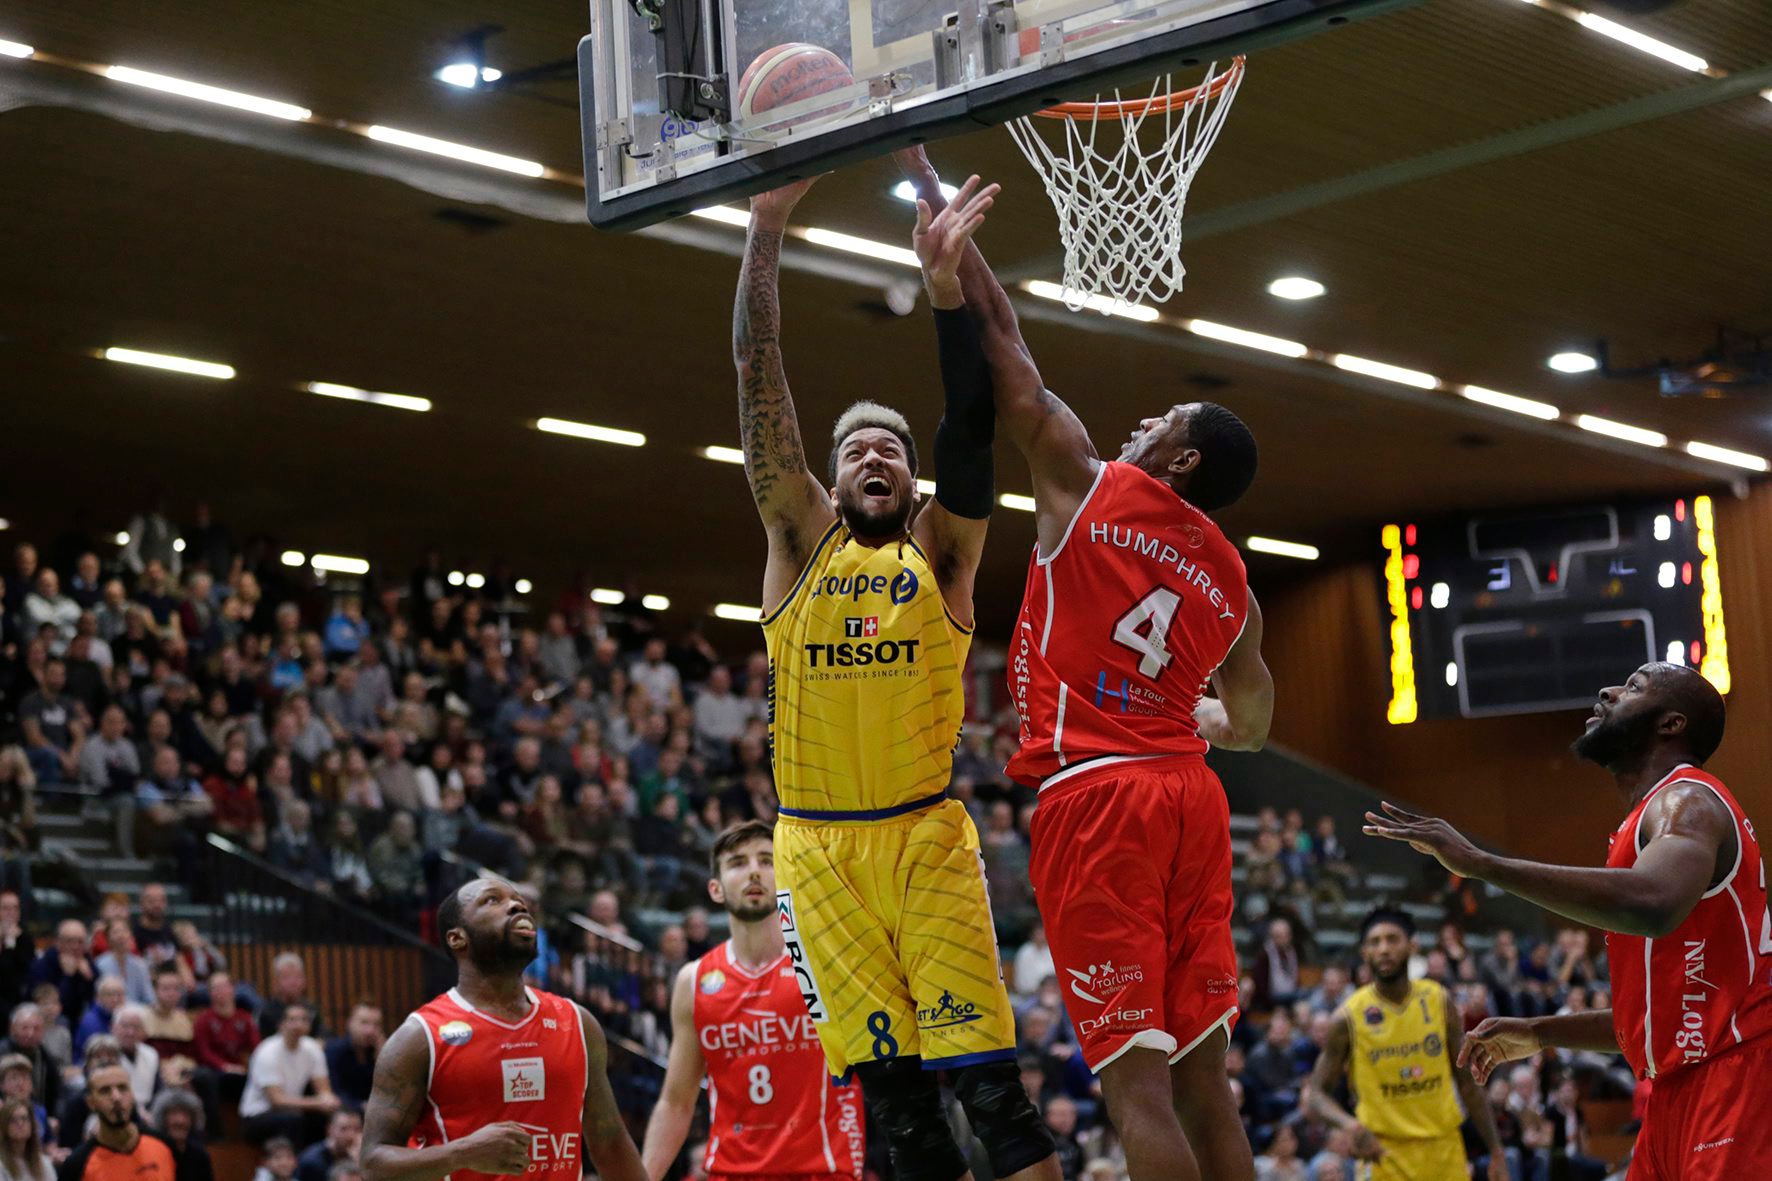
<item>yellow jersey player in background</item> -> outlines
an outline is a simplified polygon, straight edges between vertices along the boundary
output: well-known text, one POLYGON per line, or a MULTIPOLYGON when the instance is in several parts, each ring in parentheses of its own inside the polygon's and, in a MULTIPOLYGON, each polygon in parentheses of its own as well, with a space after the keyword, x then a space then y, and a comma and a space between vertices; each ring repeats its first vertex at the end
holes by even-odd
POLYGON ((1308 1111, 1327 1123, 1349 1129, 1359 1161, 1354 1176, 1362 1181, 1464 1181, 1470 1174, 1460 1130, 1464 1119, 1455 1087, 1488 1150, 1488 1181, 1509 1181, 1510 1174, 1487 1096, 1469 1074, 1453 1066, 1463 1039, 1462 1016, 1443 986, 1431 980, 1410 981, 1407 968, 1414 948, 1414 924, 1407 912, 1381 907, 1368 914, 1360 926, 1360 953, 1373 978, 1344 1001, 1307 1087, 1308 1111), (1344 1071, 1357 1100, 1352 1115, 1333 1098, 1344 1071))
MULTIPOLYGON (((744 463, 768 539, 762 610, 771 671, 771 731, 780 817, 775 833, 778 909, 784 936, 832 1073, 855 1072, 899 1175, 912 1181, 957 1181, 971 1176, 942 1112, 936 1069, 945 1069, 998 1178, 1059 1181, 1051 1135, 1019 1083, 1013 1013, 1002 977, 975 828, 961 804, 945 796, 964 713, 963 671, 973 628, 972 591, 992 503, 993 396, 974 330, 964 311, 935 312, 947 403, 935 437, 936 493, 931 503, 918 502, 916 443, 902 414, 872 402, 856 402, 835 423, 826 484, 808 466, 782 362, 778 274, 784 229, 809 180, 754 197, 733 325, 744 463)), ((915 243, 934 281, 953 283, 962 251, 992 199, 974 180, 941 216, 922 215, 915 243)))

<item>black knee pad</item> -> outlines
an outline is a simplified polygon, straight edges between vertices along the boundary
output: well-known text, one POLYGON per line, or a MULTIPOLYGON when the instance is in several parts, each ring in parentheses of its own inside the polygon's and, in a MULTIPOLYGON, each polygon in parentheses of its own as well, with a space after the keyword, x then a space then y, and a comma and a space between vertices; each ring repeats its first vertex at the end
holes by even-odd
POLYGON ((1042 1161, 1056 1151, 1053 1136, 1023 1088, 1016 1063, 1009 1061, 963 1067, 951 1073, 954 1089, 980 1141, 984 1144, 994 1173, 1002 1178, 1042 1161))
POLYGON ((924 1071, 919 1057, 910 1056, 854 1065, 869 1112, 886 1137, 893 1168, 901 1181, 958 1181, 969 1169, 956 1144, 943 1109, 938 1079, 933 1072, 924 1071))

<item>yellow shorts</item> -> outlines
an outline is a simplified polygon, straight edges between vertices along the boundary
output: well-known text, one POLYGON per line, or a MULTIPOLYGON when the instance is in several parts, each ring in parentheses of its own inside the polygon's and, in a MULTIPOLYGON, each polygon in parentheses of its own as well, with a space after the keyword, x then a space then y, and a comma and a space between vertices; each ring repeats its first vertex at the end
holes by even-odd
POLYGON ((1435 1138, 1378 1138, 1385 1151, 1383 1157, 1375 1162, 1360 1162, 1355 1171, 1356 1181, 1468 1181, 1469 1167, 1460 1132, 1454 1131, 1444 1136, 1435 1138))
POLYGON ((1015 1058, 1014 1020, 999 961, 977 832, 962 803, 951 800, 884 821, 826 822, 780 817, 775 832, 775 862, 783 932, 832 1074, 841 1075, 854 1064, 918 1054, 929 1069, 1015 1058))

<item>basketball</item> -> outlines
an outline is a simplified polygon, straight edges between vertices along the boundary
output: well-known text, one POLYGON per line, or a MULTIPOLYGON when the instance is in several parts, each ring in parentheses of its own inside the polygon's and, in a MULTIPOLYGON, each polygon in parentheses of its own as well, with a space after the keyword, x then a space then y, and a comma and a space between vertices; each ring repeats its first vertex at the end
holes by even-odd
MULTIPOLYGON (((759 55, 744 71, 738 89, 737 118, 747 123, 758 114, 853 84, 854 78, 848 67, 838 55, 819 46, 802 41, 776 46, 759 55)), ((787 121, 790 126, 838 109, 834 107, 829 110, 805 113, 787 121)))

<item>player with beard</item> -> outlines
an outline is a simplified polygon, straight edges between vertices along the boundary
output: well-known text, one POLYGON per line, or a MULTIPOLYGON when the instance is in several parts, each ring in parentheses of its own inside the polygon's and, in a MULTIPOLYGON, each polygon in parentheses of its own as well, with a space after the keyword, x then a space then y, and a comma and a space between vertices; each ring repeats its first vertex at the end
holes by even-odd
MULTIPOLYGON (((809 181, 754 197, 733 323, 746 474, 768 538, 762 601, 769 659, 772 754, 781 811, 774 837, 780 924, 832 1075, 854 1070, 902 1179, 953 1181, 970 1174, 943 1114, 936 1071, 945 1068, 999 1179, 1059 1178, 1051 1135, 1018 1082, 1013 1011, 1002 977, 976 830, 961 802, 946 797, 965 707, 963 671, 973 632, 973 585, 992 505, 991 446, 994 429, 990 382, 965 315, 951 312, 936 317, 946 399, 934 442, 936 491, 927 505, 919 500, 917 446, 903 415, 871 402, 855 403, 836 420, 824 482, 808 466, 782 360, 778 273, 784 229, 809 181)), ((956 202, 979 221, 991 200, 972 185, 956 202)), ((965 220, 948 219, 940 233, 970 232, 965 220)))
POLYGON ((647 1181, 638 1153, 619 1115, 606 1073, 607 1046, 599 1023, 572 1001, 524 986, 523 970, 536 956, 536 921, 523 897, 506 881, 484 878, 470 881, 445 898, 438 910, 438 929, 458 968, 458 985, 411 1014, 387 1041, 377 1060, 362 1138, 361 1163, 365 1181, 472 1181, 498 1175, 526 1175, 534 1181, 580 1181, 587 1155, 600 1177, 617 1181, 647 1181))
POLYGON ((830 1078, 812 1020, 805 1008, 777 917, 772 831, 768 825, 752 819, 725 828, 711 849, 708 896, 730 916, 730 938, 680 970, 673 989, 671 1051, 660 1099, 649 1120, 642 1155, 652 1181, 665 1177, 688 1135, 704 1076, 710 1082, 710 1129, 704 1168, 710 1179, 791 1177, 848 1181, 863 1174, 866 1136, 858 1085, 830 1078))
POLYGON ((1765 871, 1754 827, 1723 782, 1701 769, 1723 740, 1726 707, 1719 692, 1694 669, 1665 663, 1640 666, 1621 686, 1604 688, 1573 753, 1610 771, 1629 815, 1612 835, 1605 868, 1567 867, 1502 857, 1479 849, 1446 822, 1384 804, 1385 816, 1368 813, 1367 834, 1406 842, 1461 876, 1490 883, 1560 915, 1605 930, 1615 1007, 1560 1017, 1487 1019, 1467 1037, 1462 1055, 1480 1082, 1501 1064, 1553 1048, 1623 1053, 1639 1077, 1655 1080, 1630 1170, 1629 1181, 1709 1181, 1772 1176, 1772 1001, 1772 922, 1768 919, 1765 871))
POLYGON ((1407 968, 1414 948, 1414 923, 1406 912, 1381 906, 1368 914, 1361 924, 1360 954, 1374 979, 1340 1005, 1325 1045, 1314 1067, 1307 1092, 1307 1109, 1320 1120, 1350 1132, 1356 1158, 1372 1162, 1368 1181, 1436 1181, 1468 1178, 1469 1171, 1460 1130, 1464 1117, 1453 1095, 1454 1085, 1488 1149, 1487 1181, 1508 1181, 1510 1173, 1491 1107, 1484 1092, 1471 1076, 1453 1065, 1463 1040, 1463 1017, 1443 986, 1431 980, 1410 981, 1407 968), (1350 1114, 1333 1096, 1345 1073, 1357 1099, 1356 1114, 1350 1114))

